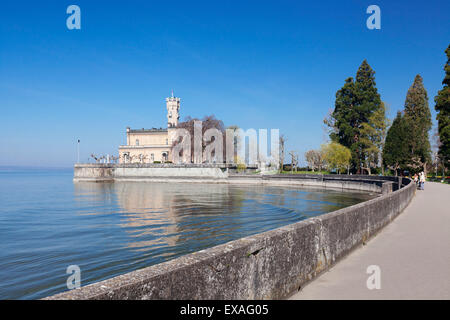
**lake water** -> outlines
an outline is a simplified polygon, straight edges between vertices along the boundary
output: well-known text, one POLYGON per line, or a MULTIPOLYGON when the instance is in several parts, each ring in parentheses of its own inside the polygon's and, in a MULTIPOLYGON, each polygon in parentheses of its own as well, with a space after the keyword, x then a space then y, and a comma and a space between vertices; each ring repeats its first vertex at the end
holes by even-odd
POLYGON ((85 285, 172 259, 190 253, 240 238, 272 229, 371 199, 376 195, 357 192, 322 191, 283 187, 243 185, 126 182, 106 183, 73 183, 73 170, 27 169, 4 169, 0 170, 0 299, 37 299, 67 290, 66 282, 69 275, 65 273, 68 265, 78 265, 81 270, 81 284, 85 285))

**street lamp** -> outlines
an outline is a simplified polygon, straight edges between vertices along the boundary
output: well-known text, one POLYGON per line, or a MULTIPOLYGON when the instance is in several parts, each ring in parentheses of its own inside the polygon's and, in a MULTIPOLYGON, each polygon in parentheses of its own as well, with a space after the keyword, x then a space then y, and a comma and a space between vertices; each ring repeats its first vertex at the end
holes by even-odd
POLYGON ((446 177, 445 176, 445 156, 443 156, 442 163, 443 168, 442 171, 443 172, 442 175, 442 182, 445 182, 446 177))
POLYGON ((435 168, 435 176, 437 180, 438 161, 438 152, 435 152, 435 163, 436 161, 435 168))
POLYGON ((77 142, 77 163, 81 162, 80 161, 80 139, 78 139, 77 142))

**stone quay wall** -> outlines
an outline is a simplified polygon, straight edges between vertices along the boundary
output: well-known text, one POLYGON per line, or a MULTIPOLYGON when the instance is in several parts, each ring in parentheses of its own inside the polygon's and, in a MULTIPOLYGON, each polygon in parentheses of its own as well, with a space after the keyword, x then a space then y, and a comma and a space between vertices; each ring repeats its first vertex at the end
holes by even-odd
MULTIPOLYGON (((364 176, 324 176, 325 183, 336 185, 341 178, 345 186, 352 179, 358 184, 366 184, 379 185, 386 191, 377 198, 329 213, 255 235, 246 237, 122 275, 77 289, 51 296, 45 299, 198 299, 281 299, 286 298, 298 291, 302 287, 335 264, 353 250, 366 242, 397 216, 409 203, 415 193, 415 184, 408 179, 404 178, 364 176)), ((259 179, 284 181, 285 184, 301 184, 302 178, 285 175, 259 179)), ((256 179, 247 177, 246 180, 256 179)))
POLYGON ((76 164, 74 168, 74 181, 108 182, 121 181, 178 182, 203 182, 261 184, 303 186, 308 187, 342 189, 347 189, 386 193, 397 190, 399 185, 399 179, 390 177, 359 175, 329 175, 307 174, 285 174, 279 175, 269 174, 265 175, 257 174, 257 167, 249 167, 243 172, 239 172, 235 166, 223 164, 109 164, 76 164))
MULTIPOLYGON (((151 164, 76 164, 74 167, 74 181, 84 181, 101 182, 119 180, 127 181, 134 180, 151 180, 181 178, 200 178, 213 180, 226 178, 231 174, 237 170, 235 166, 223 164, 182 164, 160 163, 155 163, 151 164)), ((248 167, 247 172, 256 172, 257 167, 248 167)))

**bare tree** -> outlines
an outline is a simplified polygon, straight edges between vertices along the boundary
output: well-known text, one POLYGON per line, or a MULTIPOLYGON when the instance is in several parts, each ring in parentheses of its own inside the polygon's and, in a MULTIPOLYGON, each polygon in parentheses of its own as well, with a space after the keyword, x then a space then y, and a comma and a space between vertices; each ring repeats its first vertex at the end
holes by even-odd
MULTIPOLYGON (((194 163, 194 155, 195 157, 194 148, 194 121, 202 121, 202 144, 201 149, 202 155, 208 145, 214 142, 214 137, 212 137, 211 141, 204 141, 203 137, 206 131, 213 128, 219 130, 222 134, 223 140, 223 144, 225 147, 226 137, 224 124, 220 119, 216 119, 214 115, 209 115, 211 116, 206 116, 201 119, 193 118, 189 116, 185 118, 185 121, 179 123, 177 126, 178 129, 185 129, 190 134, 191 140, 191 157, 190 161, 194 163)), ((172 143, 172 148, 182 142, 183 137, 181 136, 172 143)), ((226 159, 226 148, 223 148, 223 159, 226 159)), ((215 154, 215 149, 211 155, 214 156, 215 154)), ((182 150, 180 154, 182 157, 182 150)))
POLYGON ((305 159, 308 164, 308 166, 312 169, 313 173, 315 168, 316 167, 315 158, 315 150, 307 150, 309 151, 305 152, 305 159))
POLYGON ((96 156, 97 155, 92 154, 89 156, 94 159, 98 164, 100 160, 101 159, 96 156))
POLYGON ((119 160, 119 157, 113 156, 111 156, 110 159, 113 163, 117 163, 117 160, 119 160))
POLYGON ((122 159, 122 162, 124 163, 128 162, 126 161, 129 160, 129 154, 127 153, 122 153, 124 154, 118 156, 119 160, 122 159))
POLYGON ((433 133, 431 137, 432 143, 431 142, 432 158, 432 162, 431 166, 435 168, 435 174, 437 177, 437 172, 439 164, 441 161, 438 151, 442 143, 440 140, 440 138, 437 125, 433 128, 433 133))
POLYGON ((280 135, 279 139, 280 157, 280 174, 283 170, 285 154, 285 144, 287 140, 287 139, 284 135, 280 135))
POLYGON ((146 160, 150 157, 147 155, 143 154, 139 154, 138 157, 139 162, 142 164, 142 163, 146 163, 146 161, 144 160, 146 160))
POLYGON ((291 172, 293 172, 295 166, 295 172, 297 172, 298 160, 298 156, 297 152, 293 151, 290 151, 289 154, 291 157, 291 172))
POLYGON ((317 168, 320 172, 325 164, 325 158, 322 151, 320 150, 310 150, 305 153, 305 158, 308 163, 308 166, 311 168, 313 172, 317 168))
POLYGON ((129 163, 133 163, 133 160, 137 158, 137 156, 135 155, 128 154, 127 159, 128 157, 129 163))

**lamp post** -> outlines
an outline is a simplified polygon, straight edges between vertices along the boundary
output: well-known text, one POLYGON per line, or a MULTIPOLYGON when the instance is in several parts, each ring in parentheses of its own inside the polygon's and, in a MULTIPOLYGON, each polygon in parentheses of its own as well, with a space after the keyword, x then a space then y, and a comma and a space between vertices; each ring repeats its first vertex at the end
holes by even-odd
POLYGON ((435 170, 435 178, 437 179, 438 162, 438 152, 435 152, 435 163, 436 161, 435 170))
POLYGON ((81 162, 80 161, 80 139, 78 139, 77 142, 77 163, 81 162))
POLYGON ((445 182, 446 177, 445 176, 445 158, 443 155, 442 164, 443 167, 442 172, 442 182, 445 182))

